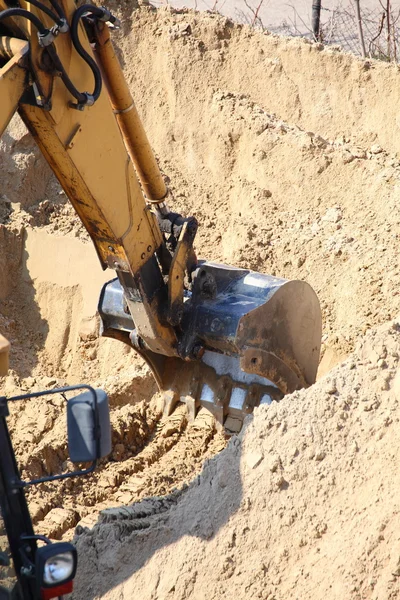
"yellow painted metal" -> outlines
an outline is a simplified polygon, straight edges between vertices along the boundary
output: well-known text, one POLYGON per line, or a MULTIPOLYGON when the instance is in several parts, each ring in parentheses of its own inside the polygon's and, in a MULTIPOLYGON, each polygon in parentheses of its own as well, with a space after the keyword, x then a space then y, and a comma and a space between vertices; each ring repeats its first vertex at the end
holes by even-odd
POLYGON ((25 41, 14 37, 4 36, 0 36, 0 58, 4 59, 8 59, 12 58, 19 52, 25 49, 28 49, 28 43, 25 41))
MULTIPOLYGON (((154 218, 148 209, 117 125, 105 89, 96 104, 81 111, 72 109, 69 104, 73 99, 59 79, 55 78, 52 97, 52 110, 47 112, 38 107, 25 104, 20 107, 21 116, 32 133, 93 239, 104 267, 110 265, 134 272, 149 259, 162 242, 162 237, 154 218)), ((63 37, 61 33, 56 43, 58 54, 75 86, 81 90, 89 90, 94 86, 91 71, 78 55, 69 48, 70 44, 59 44, 63 37)), ((68 15, 75 9, 75 2, 67 0, 62 3, 68 15)), ((92 51, 86 39, 86 51, 92 51)), ((83 30, 80 37, 85 41, 83 30)), ((30 52, 35 54, 35 47, 30 52)))
POLYGON ((28 48, 28 44, 25 44, 26 47, 10 60, 7 63, 0 71, 0 136, 1 136, 15 112, 21 97, 25 89, 27 80, 27 71, 20 65, 28 48))
POLYGON ((128 151, 131 157, 148 200, 158 202, 162 201, 167 194, 167 188, 137 111, 136 107, 111 41, 108 27, 103 24, 97 27, 96 34, 96 53, 108 91, 117 121, 123 134, 128 151))
POLYGON ((104 94, 92 108, 82 112, 71 109, 65 111, 63 119, 57 124, 53 122, 52 114, 30 105, 21 105, 20 114, 50 164, 92 238, 104 267, 108 266, 129 272, 138 270, 152 255, 161 242, 160 235, 156 228, 153 216, 148 211, 136 177, 108 103, 104 94))
POLYGON ((196 257, 193 248, 193 241, 194 235, 191 234, 187 221, 183 226, 179 239, 171 264, 169 274, 168 299, 168 321, 173 325, 179 325, 183 314, 184 280, 186 272, 192 270, 196 263, 196 257))
POLYGON ((10 343, 5 337, 0 334, 0 376, 6 376, 8 372, 9 366, 9 357, 10 343))
MULTIPOLYGON (((19 104, 19 113, 44 155, 93 240, 103 268, 110 267, 137 278, 135 285, 142 286, 140 269, 154 257, 163 240, 157 221, 146 203, 114 114, 105 87, 94 105, 80 111, 72 108, 70 103, 75 101, 59 78, 40 70, 43 49, 38 46, 36 30, 28 24, 21 25, 19 18, 18 26, 25 27, 25 35, 29 38, 32 75, 38 83, 37 76, 42 77, 43 89, 51 90, 51 110, 46 111, 36 105, 19 104), (46 80, 50 75, 51 80, 49 86, 46 80)), ((159 301, 156 290, 141 302, 136 304, 140 313, 134 316, 139 330, 150 347, 170 355, 176 354, 176 335, 171 325, 161 323, 159 301)), ((69 34, 60 34, 55 43, 58 55, 67 72, 77 89, 90 92, 93 88, 93 78, 91 70, 73 48, 69 34)), ((69 20, 76 7, 74 0, 60 0, 69 20)), ((83 26, 79 36, 88 53, 93 54, 83 26)), ((18 93, 15 93, 7 114, 15 111, 18 93)), ((18 35, 20 28, 13 32, 13 19, 7 25, 11 35, 18 35)), ((22 1, 20 5, 38 14, 28 3, 22 1)), ((7 119, 1 115, 0 129, 7 119)))

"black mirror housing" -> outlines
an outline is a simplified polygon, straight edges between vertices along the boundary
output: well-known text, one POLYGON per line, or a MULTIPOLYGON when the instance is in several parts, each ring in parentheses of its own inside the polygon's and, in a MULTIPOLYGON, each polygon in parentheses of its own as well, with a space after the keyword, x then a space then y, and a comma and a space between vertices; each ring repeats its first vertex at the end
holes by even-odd
POLYGON ((70 458, 73 463, 90 462, 107 456, 111 451, 111 430, 108 397, 106 393, 101 389, 97 389, 92 391, 86 391, 68 401, 67 406, 68 445, 70 458), (99 444, 97 444, 96 433, 96 419, 95 402, 94 393, 96 395, 99 435, 99 444))

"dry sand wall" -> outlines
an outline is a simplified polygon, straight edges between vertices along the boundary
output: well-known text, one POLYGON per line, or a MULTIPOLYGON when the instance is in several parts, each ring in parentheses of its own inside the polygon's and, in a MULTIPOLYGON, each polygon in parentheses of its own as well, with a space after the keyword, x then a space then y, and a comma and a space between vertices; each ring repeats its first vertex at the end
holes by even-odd
MULTIPOLYGON (((205 464, 201 474, 188 488, 164 498, 150 498, 129 508, 103 511, 98 525, 90 532, 78 532, 77 544, 82 560, 75 597, 178 599, 189 598, 327 598, 399 598, 398 481, 398 376, 399 341, 398 322, 368 332, 377 323, 386 321, 398 311, 397 292, 398 187, 399 165, 394 138, 395 119, 362 122, 359 100, 365 82, 368 100, 380 104, 374 89, 394 77, 385 94, 397 81, 397 70, 376 64, 372 69, 353 59, 292 41, 278 40, 235 27, 214 16, 174 15, 167 9, 156 14, 143 10, 133 24, 134 33, 121 41, 135 94, 166 173, 171 177, 177 207, 188 206, 202 221, 198 244, 209 256, 288 276, 306 278, 318 290, 324 313, 325 369, 352 350, 364 331, 368 333, 353 355, 312 388, 292 395, 268 409, 258 409, 239 438, 233 438, 225 452, 205 464), (285 77, 281 66, 290 54, 292 80, 304 82, 300 88, 307 91, 314 58, 328 81, 331 101, 323 121, 316 86, 305 107, 285 77), (271 66, 260 49, 276 48, 271 66), (276 76, 266 78, 265 72, 276 68, 276 76)), ((386 97, 374 114, 385 113, 386 97)), ((371 103, 365 112, 369 118, 375 110, 371 103)))
POLYGON ((171 15, 172 8, 166 7, 156 12, 146 9, 131 15, 125 13, 125 29, 118 41, 125 56, 125 66, 139 105, 161 134, 168 122, 175 132, 189 129, 193 126, 182 118, 185 105, 201 120, 201 106, 208 103, 215 89, 229 90, 234 93, 243 93, 267 111, 275 113, 282 119, 329 138, 335 138, 342 134, 366 143, 377 142, 391 152, 398 152, 400 145, 398 133, 400 106, 397 66, 376 61, 355 59, 352 55, 294 38, 286 38, 259 32, 234 23, 215 14, 198 14, 191 12, 171 15), (175 90, 179 85, 179 96, 175 90))

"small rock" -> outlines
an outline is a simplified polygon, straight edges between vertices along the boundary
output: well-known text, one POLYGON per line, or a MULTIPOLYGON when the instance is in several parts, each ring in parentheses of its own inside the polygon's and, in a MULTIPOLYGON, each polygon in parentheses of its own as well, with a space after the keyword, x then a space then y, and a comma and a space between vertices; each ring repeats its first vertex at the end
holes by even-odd
POLYGON ((99 332, 99 322, 97 317, 91 317, 87 318, 83 318, 80 324, 79 333, 78 333, 81 340, 85 342, 93 340, 98 338, 99 332))
POLYGON ((270 457, 270 461, 269 468, 272 473, 274 473, 279 469, 283 466, 282 465, 281 460, 279 455, 274 455, 270 457))
POLYGON ((339 207, 333 207, 328 209, 324 216, 322 217, 322 221, 328 222, 335 223, 339 222, 342 218, 342 213, 339 207))
POLYGON ((191 35, 192 32, 191 27, 189 23, 183 23, 178 23, 170 27, 169 32, 170 38, 173 40, 180 38, 178 37, 183 37, 191 35))
POLYGON ((298 256, 297 263, 297 268, 298 268, 302 267, 306 260, 306 257, 304 256, 300 256, 299 258, 298 256))
POLYGON ((86 359, 90 361, 95 360, 97 356, 97 351, 96 347, 90 347, 86 352, 86 359))
POLYGON ((48 387, 54 386, 57 384, 57 380, 54 378, 44 376, 41 380, 41 384, 45 387, 47 388, 48 387))
POLYGON ((26 377, 23 382, 25 387, 29 389, 33 387, 36 383, 36 379, 33 377, 26 377))
POLYGON ((332 379, 328 381, 326 385, 326 392, 331 395, 335 394, 337 392, 337 388, 336 383, 334 379, 332 379))
POLYGON ((122 444, 116 444, 114 447, 112 457, 114 460, 119 461, 123 459, 125 454, 125 446, 122 444))
POLYGON ((270 190, 266 189, 262 189, 261 192, 261 196, 264 198, 270 198, 272 196, 272 192, 270 190))
POLYGON ((351 153, 347 151, 346 150, 343 154, 342 159, 343 157, 343 162, 344 164, 348 164, 352 162, 355 158, 355 156, 351 153))
POLYGON ((356 147, 351 149, 351 154, 356 158, 362 159, 366 159, 367 158, 367 154, 365 150, 361 148, 356 148, 356 147))
POLYGON ((246 462, 247 466, 251 469, 255 469, 262 461, 264 457, 262 453, 258 452, 250 452, 250 453, 246 455, 246 462))
POLYGON ((380 145, 376 144, 375 144, 371 146, 370 151, 373 154, 378 154, 382 152, 382 149, 380 145))
POLYGON ((276 480, 276 486, 277 488, 282 490, 287 488, 289 484, 288 483, 281 474, 280 474, 276 480))

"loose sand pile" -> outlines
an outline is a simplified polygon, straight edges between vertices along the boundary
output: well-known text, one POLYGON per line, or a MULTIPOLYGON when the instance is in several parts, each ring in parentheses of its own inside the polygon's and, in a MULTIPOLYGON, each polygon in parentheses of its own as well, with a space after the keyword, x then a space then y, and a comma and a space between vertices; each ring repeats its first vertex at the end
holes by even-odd
MULTIPOLYGON (((204 413, 190 426, 181 407, 166 421, 160 417, 154 380, 145 364, 120 342, 97 339, 96 303, 101 285, 114 274, 101 271, 91 243, 26 131, 16 119, 0 143, 1 193, 0 216, 0 331, 12 341, 11 372, 1 383, 1 393, 10 394, 81 381, 104 387, 110 396, 114 451, 91 478, 39 486, 28 493, 37 531, 56 539, 71 539, 76 529, 80 563, 75 597, 85 599, 105 594, 111 598, 220 598, 235 595, 240 598, 394 598, 399 596, 398 473, 398 381, 396 377, 400 343, 397 323, 400 275, 398 267, 400 176, 398 117, 400 110, 397 67, 365 61, 298 40, 288 40, 251 31, 218 16, 144 8, 134 11, 122 4, 123 29, 115 38, 138 106, 172 192, 170 204, 176 210, 195 215, 201 224, 196 245, 201 256, 286 277, 306 279, 316 290, 324 312, 323 353, 319 377, 347 357, 346 362, 311 389, 293 395, 267 409, 259 409, 241 434, 216 458, 227 442, 204 413), (89 532, 103 508, 99 524, 89 532), (377 332, 376 325, 392 321, 377 332), (138 501, 133 507, 114 509, 138 501)), ((68 468, 63 400, 57 398, 16 405, 9 420, 23 476, 29 478, 68 468)))
POLYGON ((400 474, 398 466, 400 447, 399 419, 400 377, 399 371, 400 325, 394 324, 369 334, 351 358, 308 391, 297 392, 270 407, 257 409, 241 435, 232 439, 221 455, 209 461, 187 490, 162 498, 152 498, 128 508, 105 510, 93 530, 78 537, 78 550, 82 559, 75 598, 104 598, 183 599, 259 598, 266 599, 308 598, 313 599, 373 598, 398 598, 400 591, 399 497, 400 474))

